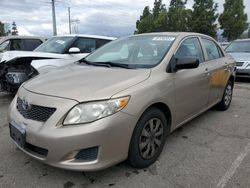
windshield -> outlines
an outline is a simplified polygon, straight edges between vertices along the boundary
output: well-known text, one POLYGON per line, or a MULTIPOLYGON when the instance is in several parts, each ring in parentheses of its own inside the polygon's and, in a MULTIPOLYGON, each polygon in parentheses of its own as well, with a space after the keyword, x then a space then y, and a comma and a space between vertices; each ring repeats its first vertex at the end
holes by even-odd
POLYGON ((75 37, 53 37, 42 44, 33 51, 40 52, 53 53, 62 54, 64 53, 66 49, 71 43, 74 38, 75 37))
POLYGON ((226 52, 234 53, 241 52, 250 52, 250 41, 236 41, 232 42, 226 49, 226 52))
POLYGON ((160 63, 160 62, 168 51, 172 44, 175 39, 176 38, 172 36, 162 35, 155 36, 151 35, 147 36, 140 35, 142 36, 132 36, 124 38, 111 42, 100 48, 86 58, 85 57, 85 61, 89 62, 102 63, 100 64, 110 63, 114 64, 114 63, 122 65, 126 65, 131 68, 150 68, 155 66, 160 63))

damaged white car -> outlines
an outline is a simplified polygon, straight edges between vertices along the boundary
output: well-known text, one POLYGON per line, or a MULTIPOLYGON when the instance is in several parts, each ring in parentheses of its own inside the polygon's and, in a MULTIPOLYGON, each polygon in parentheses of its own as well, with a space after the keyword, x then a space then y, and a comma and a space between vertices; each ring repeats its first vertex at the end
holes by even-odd
POLYGON ((24 82, 28 80, 41 73, 45 73, 57 68, 63 66, 73 63, 83 58, 87 55, 103 45, 111 41, 117 39, 112 37, 97 36, 93 35, 69 35, 65 36, 61 36, 53 37, 41 45, 32 52, 16 51, 11 51, 3 53, 3 56, 0 63, 0 91, 16 92, 20 85, 24 82))

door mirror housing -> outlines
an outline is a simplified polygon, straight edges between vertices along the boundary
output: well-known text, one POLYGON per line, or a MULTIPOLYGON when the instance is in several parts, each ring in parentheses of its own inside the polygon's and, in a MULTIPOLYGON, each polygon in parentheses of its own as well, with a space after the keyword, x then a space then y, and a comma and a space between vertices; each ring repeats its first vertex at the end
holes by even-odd
POLYGON ((75 54, 80 53, 80 49, 76 47, 71 47, 68 52, 70 53, 68 54, 75 54))
POLYGON ((176 59, 175 69, 177 70, 186 69, 194 69, 198 67, 199 67, 199 59, 192 57, 185 57, 181 59, 176 59))

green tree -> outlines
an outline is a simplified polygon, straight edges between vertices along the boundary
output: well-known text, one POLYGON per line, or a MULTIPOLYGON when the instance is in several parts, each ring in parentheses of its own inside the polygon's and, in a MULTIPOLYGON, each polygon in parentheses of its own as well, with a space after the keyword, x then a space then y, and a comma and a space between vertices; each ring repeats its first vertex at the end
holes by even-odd
POLYGON ((4 36, 5 32, 4 34, 4 25, 0 20, 0 36, 4 36))
POLYGON ((205 34, 209 35, 213 37, 216 37, 217 29, 217 25, 215 22, 217 19, 219 15, 216 13, 218 6, 219 5, 212 0, 194 0, 191 23, 191 31, 205 34))
POLYGON ((247 14, 244 13, 245 5, 244 7, 243 0, 236 0, 238 1, 232 0, 225 0, 224 7, 224 12, 220 15, 219 20, 220 26, 221 24, 221 29, 224 29, 223 36, 228 38, 229 41, 236 39, 241 36, 242 33, 247 29, 249 24, 247 22, 247 14))
POLYGON ((167 11, 165 5, 166 4, 162 4, 162 0, 155 0, 154 2, 154 6, 152 10, 150 10, 149 6, 146 6, 143 11, 143 14, 141 15, 139 20, 137 20, 136 25, 136 29, 135 33, 142 33, 155 32, 159 32, 166 31, 167 29, 167 11))
POLYGON ((18 35, 18 32, 17 27, 15 22, 13 22, 12 25, 12 29, 11 34, 14 35, 18 35))
POLYGON ((171 31, 188 31, 190 30, 189 26, 191 10, 187 10, 185 6, 187 2, 187 0, 171 0, 170 5, 168 12, 168 30, 171 31))
POLYGON ((137 20, 136 25, 136 29, 135 33, 139 34, 140 33, 147 33, 152 31, 153 27, 153 19, 151 11, 149 7, 150 6, 146 6, 143 11, 143 14, 141 15, 139 20, 137 20))

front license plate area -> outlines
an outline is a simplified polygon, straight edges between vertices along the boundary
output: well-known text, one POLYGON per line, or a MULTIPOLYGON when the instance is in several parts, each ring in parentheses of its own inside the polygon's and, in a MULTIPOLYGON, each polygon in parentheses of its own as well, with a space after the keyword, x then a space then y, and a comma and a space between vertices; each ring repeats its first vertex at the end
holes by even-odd
POLYGON ((9 125, 10 131, 10 135, 13 140, 22 148, 26 147, 25 146, 26 140, 26 133, 25 129, 19 126, 14 123, 10 123, 9 125))

